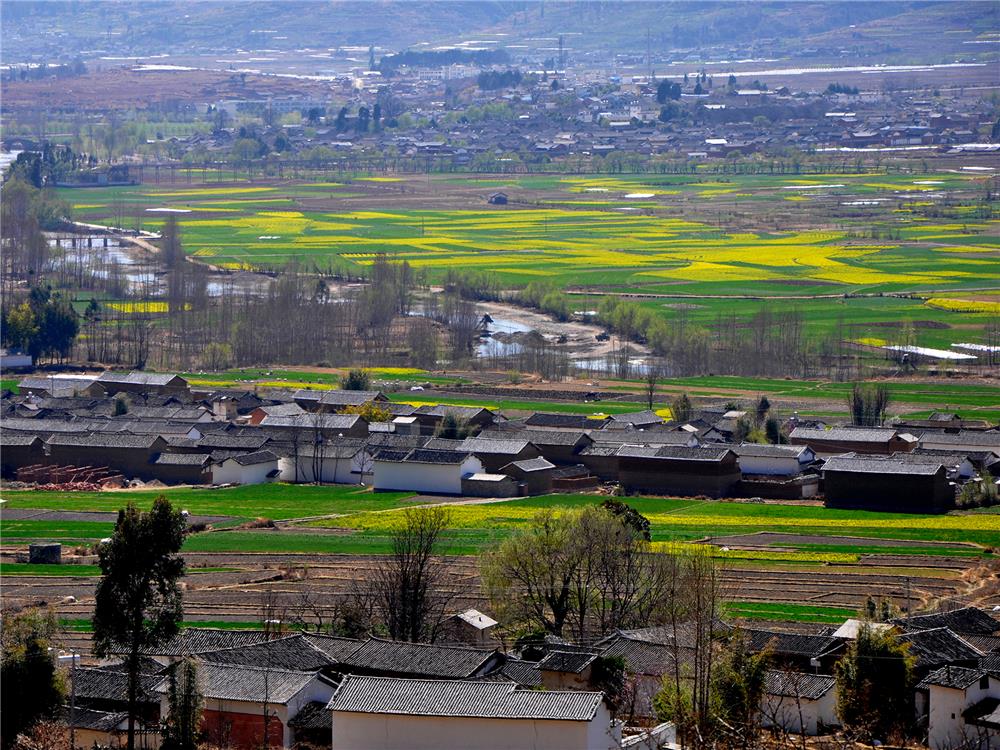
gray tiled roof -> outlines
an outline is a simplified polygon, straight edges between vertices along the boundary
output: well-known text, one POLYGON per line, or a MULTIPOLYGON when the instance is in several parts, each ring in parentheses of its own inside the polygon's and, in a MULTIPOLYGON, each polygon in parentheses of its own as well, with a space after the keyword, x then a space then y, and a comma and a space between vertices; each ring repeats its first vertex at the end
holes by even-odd
POLYGON ((972 431, 964 431, 957 433, 924 433, 921 440, 926 439, 935 443, 944 443, 958 447, 976 447, 980 446, 989 447, 1000 444, 1000 435, 996 432, 972 431))
POLYGON ((544 471, 553 469, 556 467, 542 456, 530 459, 526 459, 512 462, 506 466, 512 466, 526 473, 530 473, 538 471, 544 471))
POLYGON ((273 462, 277 461, 277 456, 270 451, 266 450, 234 456, 234 460, 242 466, 250 466, 273 462))
POLYGON ((41 442, 41 440, 37 435, 19 434, 11 434, 5 430, 0 433, 0 446, 6 446, 10 447, 21 446, 29 446, 36 442, 41 442))
POLYGON ((846 442, 871 442, 882 443, 887 442, 897 434, 896 430, 883 428, 852 428, 848 427, 825 429, 818 429, 802 427, 796 427, 790 434, 790 438, 809 440, 846 442))
POLYGON ((483 412, 493 413, 483 407, 446 405, 444 404, 426 405, 417 408, 413 413, 416 415, 426 415, 438 417, 454 416, 457 419, 469 419, 478 415, 483 412))
POLYGON ((597 658, 598 654, 574 651, 572 652, 555 650, 550 652, 538 662, 538 668, 543 671, 565 672, 572 673, 581 673, 597 658))
POLYGON ((942 470, 943 466, 940 462, 936 463, 922 463, 908 464, 890 458, 833 456, 827 460, 823 466, 823 472, 844 472, 851 473, 911 475, 932 476, 942 470))
POLYGON ((734 446, 732 450, 739 456, 768 457, 799 457, 804 451, 808 450, 808 446, 775 445, 767 444, 744 443, 738 446, 734 446))
POLYGON ((178 453, 160 453, 157 457, 154 463, 158 465, 189 466, 200 466, 206 464, 210 459, 210 455, 201 453, 182 454, 178 453))
POLYGON ((77 729, 88 729, 100 732, 109 732, 113 731, 127 721, 128 715, 127 711, 113 712, 103 711, 77 706, 71 709, 69 705, 61 707, 59 714, 59 720, 67 726, 71 723, 77 729))
MULTIPOLYGON (((197 682, 202 696, 207 699, 260 702, 266 699, 270 704, 284 705, 315 679, 323 679, 313 672, 268 668, 261 668, 201 662, 197 665, 197 682)), ((161 680, 155 689, 160 694, 168 691, 168 680, 161 680)))
POLYGON ((906 630, 924 630, 945 627, 960 635, 970 635, 989 636, 1000 630, 1000 622, 979 608, 973 607, 965 607, 956 610, 922 615, 916 615, 895 620, 894 623, 906 630))
POLYGON ((273 427, 289 427, 299 429, 343 430, 353 428, 362 417, 351 414, 316 414, 306 413, 292 416, 267 416, 260 422, 260 426, 268 428, 273 427))
POLYGON ((411 675, 440 678, 466 678, 478 675, 487 669, 498 654, 492 650, 391 641, 373 638, 339 662, 345 667, 345 671, 376 672, 400 675, 411 675))
POLYGON ((663 418, 652 411, 646 410, 642 411, 620 414, 614 414, 610 415, 610 419, 615 422, 621 422, 631 424, 643 425, 650 424, 658 424, 664 422, 663 418))
POLYGON ((673 671, 675 660, 679 658, 682 665, 690 660, 691 650, 683 647, 677 648, 671 645, 653 643, 631 638, 619 634, 604 642, 602 656, 621 657, 625 661, 627 671, 634 674, 653 675, 661 675, 673 671))
POLYGON ((366 445, 371 449, 379 448, 410 449, 418 447, 423 447, 431 438, 426 436, 412 435, 400 435, 389 433, 376 433, 369 435, 366 439, 366 445))
POLYGON ((603 420, 593 419, 585 415, 554 413, 544 413, 536 412, 525 419, 524 424, 530 427, 543 426, 547 427, 570 428, 584 429, 599 426, 603 420))
POLYGON ((18 382, 18 389, 22 394, 30 390, 37 390, 71 392, 77 389, 85 389, 97 379, 93 376, 69 377, 61 377, 57 378, 40 376, 27 376, 18 382))
POLYGON ((292 416, 305 413, 301 406, 296 403, 281 403, 283 404, 266 405, 258 407, 266 416, 292 416))
POLYGON ((527 441, 539 446, 574 446, 582 442, 588 444, 594 442, 589 434, 581 430, 528 430, 506 431, 491 430, 482 432, 479 437, 490 438, 495 435, 527 441))
POLYGON ((516 658, 507 657, 501 669, 479 678, 484 681, 513 682, 523 687, 542 687, 541 673, 537 663, 516 658))
POLYGON ((340 663, 345 661, 366 642, 361 640, 316 633, 304 633, 303 637, 318 649, 335 662, 340 663))
POLYGON ((388 449, 383 449, 374 455, 375 460, 380 461, 453 465, 461 464, 472 454, 468 451, 450 450, 436 450, 428 448, 415 448, 407 451, 388 449))
POLYGON ((381 391, 333 390, 325 390, 321 391, 306 389, 301 389, 294 393, 294 400, 310 401, 332 406, 359 406, 380 398, 385 398, 381 391))
POLYGON ((779 670, 767 670, 765 693, 774 696, 789 697, 813 700, 817 700, 836 686, 836 678, 830 675, 812 674, 779 670))
POLYGON ((899 640, 909 645, 909 653, 916 657, 916 669, 929 669, 951 663, 952 664, 963 662, 975 663, 984 654, 946 627, 932 629, 906 633, 900 636, 899 640))
POLYGON ((343 437, 326 441, 318 446, 310 442, 304 442, 296 446, 292 444, 284 444, 281 453, 289 458, 298 455, 300 459, 310 458, 314 455, 329 459, 345 459, 352 458, 364 449, 366 442, 364 438, 351 438, 343 437))
POLYGON ((269 440, 268 435, 232 435, 225 433, 218 433, 205 435, 197 441, 197 446, 201 448, 241 450, 260 450, 269 440))
POLYGON ((175 379, 181 379, 178 375, 168 373, 130 372, 126 373, 109 371, 101 374, 96 380, 101 383, 124 384, 133 384, 155 386, 167 385, 175 379))
MULTIPOLYGON (((267 640, 267 634, 262 630, 245 630, 202 628, 187 628, 165 644, 151 649, 147 649, 147 653, 166 656, 180 656, 186 654, 196 655, 205 652, 228 648, 250 645, 267 640)), ((120 649, 115 653, 123 653, 120 649)))
POLYGON ((328 705, 333 711, 340 712, 510 719, 589 721, 594 718, 604 696, 599 692, 567 691, 542 691, 520 688, 512 683, 483 681, 475 682, 439 680, 421 680, 356 676, 347 676, 328 705))
POLYGON ((460 445, 458 449, 475 453, 505 455, 516 455, 529 448, 535 448, 530 442, 517 437, 506 439, 496 439, 485 437, 466 438, 460 445))
POLYGON ((633 445, 625 445, 616 452, 619 457, 636 458, 650 458, 666 460, 705 461, 721 461, 732 451, 726 446, 719 447, 715 446, 689 447, 682 445, 637 446, 633 445))
MULTIPOLYGON (((77 699, 83 701, 127 701, 127 694, 128 674, 123 672, 94 668, 78 667, 75 671, 75 687, 77 699)), ((139 684, 140 701, 146 703, 155 702, 154 689, 163 678, 158 675, 140 675, 139 684)), ((4 689, 10 689, 9 685, 4 689)))
POLYGON ((749 640, 748 647, 751 652, 759 652, 770 646, 776 656, 798 656, 815 658, 827 653, 839 646, 841 641, 830 636, 798 633, 787 633, 775 631, 748 629, 745 632, 749 640))
POLYGON ((138 449, 152 449, 158 442, 163 443, 158 435, 135 435, 120 433, 97 433, 87 435, 65 434, 54 435, 47 440, 48 444, 58 446, 80 446, 100 448, 138 449))
POLYGON ((312 671, 331 664, 335 661, 301 633, 269 641, 202 653, 199 658, 210 663, 267 668, 277 668, 301 671, 312 671))
POLYGON ((951 666, 944 666, 930 673, 915 687, 919 689, 926 689, 932 686, 937 686, 958 689, 964 689, 977 682, 988 672, 982 669, 951 666))

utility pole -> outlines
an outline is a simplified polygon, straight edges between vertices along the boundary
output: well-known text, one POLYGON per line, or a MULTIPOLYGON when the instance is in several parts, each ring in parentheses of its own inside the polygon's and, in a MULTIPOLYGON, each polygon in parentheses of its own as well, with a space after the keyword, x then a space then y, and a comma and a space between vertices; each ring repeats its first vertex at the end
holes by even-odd
POLYGON ((68 655, 61 655, 57 657, 57 661, 64 661, 69 659, 71 663, 70 670, 70 680, 71 686, 69 728, 70 732, 69 739, 70 741, 69 746, 70 750, 76 750, 75 739, 75 707, 76 685, 76 663, 79 658, 79 654, 71 650, 68 655))
POLYGON ((651 31, 647 27, 646 42, 646 54, 648 74, 649 81, 652 82, 652 70, 651 47, 651 31))

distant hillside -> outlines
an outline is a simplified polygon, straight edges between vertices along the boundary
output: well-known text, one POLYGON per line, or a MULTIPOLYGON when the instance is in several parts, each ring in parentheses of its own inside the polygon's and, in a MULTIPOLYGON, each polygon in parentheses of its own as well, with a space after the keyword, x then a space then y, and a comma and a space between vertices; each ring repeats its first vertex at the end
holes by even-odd
POLYGON ((212 54, 225 50, 312 49, 376 45, 381 51, 400 50, 419 44, 444 44, 486 38, 506 44, 524 43, 525 54, 542 55, 562 34, 569 49, 644 53, 648 42, 657 53, 720 45, 751 46, 765 55, 819 45, 857 46, 863 52, 903 51, 930 59, 941 55, 938 35, 950 30, 977 31, 997 28, 998 2, 922 2, 889 0, 877 2, 719 2, 607 0, 588 2, 506 2, 363 0, 261 2, 257 0, 239 2, 154 0, 141 3, 58 1, 5 3, 2 37, 5 61, 100 50, 105 55, 212 54))
POLYGON ((232 1, 147 0, 141 3, 107 2, 64 2, 60 0, 5 3, 2 35, 5 59, 15 59, 44 43, 51 32, 61 32, 60 41, 82 50, 100 49, 112 54, 135 55, 202 53, 231 49, 286 49, 376 45, 393 51, 421 42, 431 42, 496 24, 508 18, 515 3, 491 2, 393 2, 389 0, 347 0, 332 2, 292 0, 276 2, 232 1))

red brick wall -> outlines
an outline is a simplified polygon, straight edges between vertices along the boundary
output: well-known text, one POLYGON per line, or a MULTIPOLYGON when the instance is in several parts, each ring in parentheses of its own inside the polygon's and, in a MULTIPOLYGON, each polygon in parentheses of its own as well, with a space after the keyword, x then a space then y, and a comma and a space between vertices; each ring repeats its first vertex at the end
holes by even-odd
MULTIPOLYGON (((207 709, 203 713, 202 727, 205 734, 206 744, 234 748, 241 750, 255 750, 262 745, 264 736, 264 718, 262 714, 248 714, 232 712, 223 712, 207 709)), ((283 728, 280 720, 272 714, 269 718, 269 730, 268 741, 270 746, 283 746, 283 728)))

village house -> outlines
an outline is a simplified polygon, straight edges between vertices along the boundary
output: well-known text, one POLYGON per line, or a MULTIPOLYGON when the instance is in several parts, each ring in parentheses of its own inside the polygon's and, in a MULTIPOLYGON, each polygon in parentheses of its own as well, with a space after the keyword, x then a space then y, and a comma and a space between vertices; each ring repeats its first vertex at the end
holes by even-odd
POLYGON ((1000 676, 984 669, 947 666, 928 674, 917 686, 917 716, 927 716, 928 747, 932 750, 948 750, 959 747, 975 750, 996 750, 1000 745, 1000 676))
MULTIPOLYGON (((90 750, 94 747, 123 747, 127 740, 128 713, 124 711, 104 711, 77 706, 71 710, 69 706, 64 706, 59 715, 59 721, 68 728, 72 727, 74 735, 74 750, 90 750)), ((160 744, 160 734, 157 726, 144 731, 139 732, 137 745, 145 750, 156 750, 160 744)))
POLYGON ((45 456, 42 439, 36 435, 22 434, 12 434, 6 431, 0 432, 0 473, 5 478, 12 478, 19 468, 43 463, 45 456))
MULTIPOLYGON (((508 438, 490 435, 468 438, 460 442, 455 449, 471 452, 481 461, 485 470, 491 472, 497 472, 504 466, 512 462, 536 458, 540 457, 540 451, 533 443, 515 436, 508 438)), ((436 441, 432 441, 427 444, 428 448, 435 447, 436 441)))
MULTIPOLYGON (((359 438, 345 438, 314 444, 310 442, 285 448, 278 462, 281 482, 308 483, 318 482, 338 484, 360 484, 364 478, 365 439, 359 438)), ((371 470, 369 465, 367 474, 371 470)))
POLYGON ((830 675, 774 670, 768 670, 760 710, 761 725, 766 728, 776 728, 785 732, 813 736, 824 733, 829 729, 841 725, 837 716, 836 679, 830 675))
POLYGON ((926 449, 948 451, 955 453, 962 453, 966 451, 979 451, 988 450, 1000 456, 1000 431, 972 431, 964 430, 958 433, 942 432, 924 432, 920 437, 919 447, 926 449))
POLYGON ((953 508, 955 499, 955 487, 949 481, 947 469, 940 463, 907 464, 888 457, 862 456, 835 456, 827 460, 823 467, 823 485, 828 507, 877 509, 887 511, 925 513, 943 512, 953 508))
POLYGON ((152 471, 156 479, 167 484, 212 484, 212 470, 211 455, 206 453, 160 453, 153 462, 152 471))
POLYGON ((422 434, 431 435, 435 434, 439 426, 446 417, 451 417, 461 424, 465 424, 477 431, 496 422, 496 415, 488 409, 477 407, 471 407, 444 405, 424 405, 416 409, 412 414, 419 424, 422 434))
POLYGON ((18 382, 18 390, 20 394, 48 397, 62 397, 95 396, 104 395, 104 389, 96 384, 96 376, 74 376, 62 374, 55 374, 48 376, 27 376, 18 382))
POLYGON ((373 465, 373 487, 377 490, 403 490, 431 494, 461 495, 462 491, 462 479, 473 474, 482 473, 483 467, 479 459, 467 451, 415 448, 410 450, 384 449, 375 454, 373 465))
POLYGON ((780 499, 801 499, 815 496, 819 491, 820 478, 818 472, 810 470, 816 460, 816 454, 807 446, 744 444, 732 448, 738 457, 741 470, 741 478, 735 493, 742 497, 756 497, 780 499))
POLYGON ((272 481, 278 477, 279 473, 277 456, 269 450, 256 451, 258 452, 234 455, 213 463, 211 470, 212 474, 212 483, 216 485, 231 484, 249 485, 266 483, 272 481))
POLYGON ((733 448, 739 460, 740 469, 743 476, 753 475, 790 477, 800 474, 816 460, 816 453, 809 446, 770 445, 751 443, 745 443, 733 448))
POLYGON ((136 371, 127 373, 113 372, 103 372, 97 379, 96 383, 107 395, 112 396, 118 393, 133 393, 146 394, 150 393, 165 394, 171 394, 183 397, 190 397, 190 391, 188 383, 183 377, 175 374, 140 372, 136 371))
POLYGON ((821 429, 805 427, 797 427, 789 434, 789 440, 792 445, 807 445, 818 455, 825 456, 840 454, 851 451, 856 453, 889 455, 898 452, 910 452, 917 446, 917 440, 912 435, 887 428, 840 427, 828 429, 821 429))
POLYGON ((504 655, 496 649, 490 649, 392 641, 378 638, 370 638, 349 654, 345 654, 337 659, 341 673, 390 677, 408 677, 450 680, 481 678, 499 669, 505 661, 504 655))
POLYGON ((370 403, 380 404, 388 403, 389 399, 380 391, 367 391, 345 390, 341 389, 320 391, 305 389, 294 392, 294 402, 305 410, 315 412, 340 412, 349 407, 360 407, 370 403))
POLYGON ((677 446, 640 446, 624 445, 617 452, 619 467, 619 481, 626 490, 691 496, 702 495, 713 497, 726 497, 741 478, 736 454, 730 448, 708 446, 693 448, 677 446))
POLYGON ((582 750, 618 750, 621 740, 620 725, 613 723, 600 692, 527 690, 508 682, 437 681, 372 677, 351 675, 346 677, 329 703, 333 718, 333 750, 363 748, 370 750, 439 750, 469 747, 471 738, 475 746, 484 750, 549 750, 553 748, 572 748, 582 750))
POLYGON ((590 687, 593 664, 598 657, 598 653, 577 650, 571 651, 552 650, 538 662, 537 667, 541 676, 542 686, 547 690, 583 690, 590 687))
POLYGON ((555 413, 536 412, 523 420, 523 424, 528 428, 535 430, 578 430, 599 429, 610 419, 606 416, 597 417, 586 415, 582 415, 555 413))
POLYGON ((519 485, 515 479, 505 474, 481 472, 461 477, 462 496, 473 497, 496 498, 510 498, 517 497, 519 493, 519 485))
POLYGON ((495 619, 475 609, 471 609, 451 615, 442 624, 439 639, 445 642, 454 642, 477 647, 488 647, 492 642, 492 632, 498 623, 495 619))
POLYGON ((355 414, 305 413, 291 416, 266 416, 260 421, 258 429, 264 430, 266 435, 277 429, 294 430, 299 432, 303 440, 312 440, 314 435, 322 435, 325 439, 344 436, 349 437, 363 437, 368 434, 368 422, 362 417, 355 414))
POLYGON ((267 417, 292 417, 305 414, 305 410, 297 403, 283 403, 271 405, 262 405, 252 410, 249 415, 248 423, 252 425, 259 425, 267 417))
POLYGON ((542 457, 516 461, 501 467, 500 471, 516 480, 523 488, 523 494, 528 496, 547 494, 552 491, 555 465, 542 457))
POLYGON ((160 435, 134 435, 122 433, 97 433, 85 435, 64 434, 54 435, 46 441, 47 459, 45 463, 64 465, 107 467, 129 478, 153 479, 156 472, 154 465, 155 457, 166 449, 168 442, 160 435))
MULTIPOLYGON (((200 662, 197 668, 197 683, 204 701, 202 728, 208 743, 215 746, 249 750, 262 747, 292 747, 294 731, 289 722, 309 703, 328 701, 334 692, 335 683, 319 673, 275 668, 262 668, 200 662)), ((155 690, 160 696, 161 715, 168 715, 168 680, 162 680, 155 690)))

